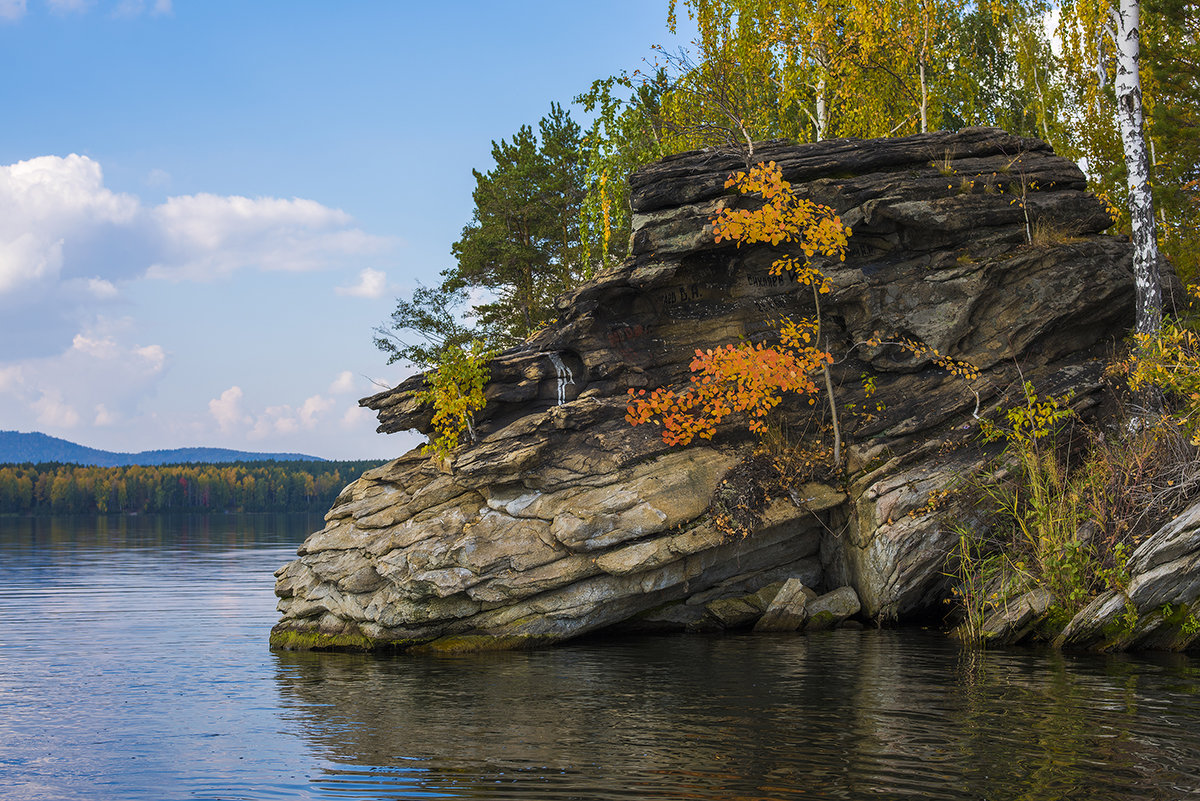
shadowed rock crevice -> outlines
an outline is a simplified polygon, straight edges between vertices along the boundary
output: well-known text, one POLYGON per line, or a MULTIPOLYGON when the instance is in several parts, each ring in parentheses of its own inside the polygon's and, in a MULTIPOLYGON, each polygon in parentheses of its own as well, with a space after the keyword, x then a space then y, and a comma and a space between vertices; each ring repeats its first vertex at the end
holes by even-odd
MULTIPOLYGON (((1128 242, 1099 233, 1110 224, 1102 203, 1086 193, 1083 173, 1040 141, 1016 138, 994 128, 895 139, 761 145, 760 157, 778 163, 800 194, 834 207, 854 230, 847 261, 821 264, 835 287, 822 305, 847 452, 846 477, 835 482, 801 475, 771 494, 748 537, 726 537, 711 512, 715 491, 756 446, 749 434, 732 425, 710 442, 669 450, 653 426, 631 427, 624 421, 628 390, 684 383, 695 351, 732 342, 771 340, 774 320, 813 314, 812 290, 767 273, 780 249, 714 243, 709 219, 724 206, 753 202, 727 194, 723 183, 740 158, 710 150, 677 155, 645 168, 632 178, 634 226, 630 259, 557 300, 557 321, 492 361, 477 443, 457 449, 448 465, 413 451, 348 485, 317 531, 276 575, 282 618, 272 634, 276 646, 460 650, 548 643, 616 625, 682 629, 750 625, 771 605, 763 589, 795 580, 818 594, 852 587, 863 619, 901 620, 936 609, 944 596, 944 564, 964 512, 938 504, 941 496, 984 462, 966 430, 978 402, 986 411, 1027 377, 1048 393, 1073 389, 1079 407, 1095 405, 1105 354, 1132 323, 1133 289, 1128 242), (982 369, 973 389, 932 362, 893 346, 862 346, 877 330, 907 336, 982 369), (1028 243, 1029 223, 1059 233, 1028 243), (874 376, 875 392, 868 399, 863 376, 874 376)), ((428 430, 432 412, 411 397, 423 380, 419 375, 361 402, 378 413, 381 431, 428 430)), ((784 430, 799 441, 819 431, 828 409, 795 398, 777 409, 784 430)))

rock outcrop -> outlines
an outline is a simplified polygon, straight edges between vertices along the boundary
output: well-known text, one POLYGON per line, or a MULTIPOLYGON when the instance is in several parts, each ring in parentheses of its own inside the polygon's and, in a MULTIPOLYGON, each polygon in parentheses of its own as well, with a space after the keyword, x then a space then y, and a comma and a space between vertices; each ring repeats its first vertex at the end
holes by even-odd
MULTIPOLYGON (((770 340, 773 319, 813 315, 812 291, 767 272, 781 249, 714 244, 709 219, 737 199, 722 188, 729 172, 744 166, 736 155, 706 150, 670 157, 633 175, 633 244, 628 260, 558 300, 558 321, 492 362, 487 406, 478 417, 479 440, 443 463, 415 451, 368 473, 342 491, 326 521, 276 577, 282 619, 271 635, 276 647, 477 649, 556 641, 609 627, 698 629, 753 625, 788 579, 826 594, 844 585, 862 610, 851 613, 845 595, 830 616, 890 620, 931 613, 945 595, 944 563, 962 516, 943 497, 985 459, 970 443, 974 414, 997 404, 1024 378, 1049 394, 1073 389, 1079 409, 1097 405, 1105 350, 1132 323, 1133 291, 1128 241, 1099 233, 1111 224, 1103 204, 1085 191, 1084 175, 1040 141, 1016 138, 994 128, 896 139, 761 145, 756 156, 776 162, 801 195, 835 207, 853 231, 848 259, 822 266, 835 288, 822 302, 823 335, 839 361, 832 369, 847 454, 844 476, 780 475, 743 429, 732 426, 704 445, 668 449, 652 426, 633 428, 624 420, 628 390, 685 382, 694 351, 740 340, 770 340), (909 337, 979 368, 982 376, 969 384, 922 356, 893 346, 862 346, 877 330, 909 337), (748 536, 729 536, 721 512, 739 510, 750 523, 748 536)), ((420 376, 362 402, 379 413, 380 431, 428 430, 431 412, 411 399, 420 376)), ((826 406, 797 399, 777 409, 791 438, 802 441, 819 433, 826 406)))
POLYGON ((984 641, 1008 645, 1037 640, 1052 640, 1059 647, 1097 651, 1114 651, 1147 649, 1181 651, 1191 646, 1200 636, 1200 503, 1193 504, 1137 546, 1124 566, 1129 578, 1123 590, 1106 590, 1067 620, 1057 620, 1050 593, 1044 588, 1033 589, 1018 598, 1000 605, 983 624, 984 641))

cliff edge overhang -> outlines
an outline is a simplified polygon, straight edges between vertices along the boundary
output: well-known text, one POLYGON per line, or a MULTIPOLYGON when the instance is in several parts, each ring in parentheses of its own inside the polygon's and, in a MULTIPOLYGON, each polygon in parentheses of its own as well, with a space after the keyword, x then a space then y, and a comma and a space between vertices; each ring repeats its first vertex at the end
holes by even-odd
MULTIPOLYGON (((779 249, 714 243, 710 219, 736 199, 723 187, 727 176, 744 165, 737 155, 701 150, 663 159, 632 176, 633 232, 629 259, 557 300, 557 321, 492 361, 476 443, 457 449, 448 464, 414 451, 349 484, 295 560, 276 572, 281 620, 271 635, 275 647, 466 650, 547 644, 612 626, 681 630, 748 625, 789 578, 819 590, 853 586, 865 617, 893 621, 930 613, 946 594, 944 568, 960 511, 939 506, 938 499, 985 459, 965 433, 976 411, 995 405, 1024 378, 1050 394, 1072 390, 1080 410, 1099 405, 1103 359, 1132 323, 1133 288, 1128 241, 1101 233, 1111 224, 1103 203, 1087 193, 1083 173, 1040 141, 977 128, 894 139, 761 144, 756 157, 778 164, 799 194, 835 208, 853 232, 846 261, 821 265, 834 287, 822 304, 823 334, 844 358, 832 369, 847 447, 846 477, 838 481, 805 480, 760 501, 749 536, 731 537, 715 522, 714 502, 735 500, 754 461, 755 441, 732 428, 705 444, 668 449, 652 426, 630 427, 625 418, 628 390, 684 383, 695 350, 772 337, 773 320, 813 314, 812 291, 768 273, 779 249), (975 394, 924 355, 860 345, 881 330, 912 339, 980 368, 975 394)), ((378 413, 380 431, 429 430, 431 411, 413 400, 418 376, 361 402, 378 413)), ((786 427, 798 435, 816 430, 815 408, 796 402, 779 410, 786 427)))

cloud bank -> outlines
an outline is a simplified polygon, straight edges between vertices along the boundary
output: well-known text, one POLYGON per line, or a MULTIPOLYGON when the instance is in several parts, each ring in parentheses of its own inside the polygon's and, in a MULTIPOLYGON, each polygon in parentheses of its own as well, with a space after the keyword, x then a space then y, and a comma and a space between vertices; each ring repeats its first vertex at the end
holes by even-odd
MULTIPOLYGON (((207 281, 225 278, 239 270, 310 271, 338 267, 391 247, 391 240, 364 233, 347 213, 301 198, 223 196, 205 193, 174 196, 157 205, 146 204, 134 195, 115 192, 106 186, 101 165, 85 155, 43 156, 0 166, 0 315, 6 316, 10 335, 0 342, 0 360, 57 352, 74 334, 96 321, 96 316, 121 303, 121 284, 143 278, 177 281, 207 281)), ((370 268, 362 271, 359 284, 345 289, 351 295, 376 298, 386 287, 386 275, 370 268)))
POLYGON ((143 275, 180 280, 207 280, 247 268, 301 271, 325 268, 343 257, 377 252, 386 246, 386 240, 361 232, 346 213, 307 199, 254 198, 200 194, 171 197, 158 206, 146 207, 133 195, 115 193, 105 186, 101 166, 89 157, 73 154, 65 157, 43 156, 0 167, 0 296, 41 284, 51 284, 66 277, 106 281, 143 275))
POLYGON ((140 402, 152 391, 167 370, 169 356, 158 344, 143 345, 125 342, 128 321, 107 321, 103 327, 77 334, 68 348, 53 356, 23 360, 0 366, 0 415, 11 421, 30 421, 41 427, 55 430, 72 429, 82 424, 104 427, 131 421, 140 414, 140 402))

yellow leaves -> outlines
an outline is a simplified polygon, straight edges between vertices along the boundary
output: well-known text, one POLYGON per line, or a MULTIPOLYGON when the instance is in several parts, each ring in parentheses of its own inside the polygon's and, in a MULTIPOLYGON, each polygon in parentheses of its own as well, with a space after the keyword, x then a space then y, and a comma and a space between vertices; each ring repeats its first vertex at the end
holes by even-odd
POLYGON ((452 346, 446 348, 436 369, 426 374, 425 379, 428 389, 416 393, 416 400, 433 405, 435 413, 431 421, 436 434, 426 448, 444 457, 458 446, 461 433, 466 430, 473 436, 474 413, 485 406, 483 389, 489 377, 487 362, 491 355, 480 340, 476 340, 467 348, 452 346))
POLYGON ((897 346, 918 358, 928 357, 935 364, 953 375, 961 378, 969 383, 980 377, 980 371, 976 366, 964 360, 944 355, 937 350, 920 341, 906 337, 901 337, 885 343, 881 335, 878 332, 864 344, 870 347, 877 347, 883 344, 889 344, 897 346))
MULTIPOLYGON (((1167 320, 1156 334, 1135 334, 1135 346, 1130 356, 1113 367, 1113 372, 1123 374, 1130 389, 1136 392, 1149 388, 1157 388, 1176 401, 1172 416, 1177 424, 1191 436, 1195 444, 1200 444, 1200 339, 1195 332, 1174 321, 1167 320)), ((1195 292, 1195 288, 1189 286, 1189 293, 1195 292)))
MULTIPOLYGON (((805 266, 818 254, 843 260, 851 228, 843 226, 835 211, 831 208, 793 195, 790 183, 782 179, 782 172, 774 162, 757 165, 748 172, 734 173, 725 183, 726 188, 735 188, 740 194, 758 195, 766 202, 756 210, 736 209, 723 209, 711 221, 716 243, 732 239, 740 247, 741 243, 779 245, 787 241, 799 244, 805 257, 805 266)), ((796 263, 791 257, 785 257, 789 263, 796 263)), ((773 266, 772 274, 780 274, 773 266)))
POLYGON ((1031 382, 1025 381, 1023 385, 1025 404, 1012 407, 1005 412, 1006 426, 1002 428, 991 421, 981 421, 981 432, 988 442, 1004 439, 1017 447, 1032 446, 1040 439, 1055 432, 1059 425, 1074 415, 1074 411, 1069 407, 1073 392, 1057 397, 1051 396, 1044 398, 1037 395, 1031 382))

